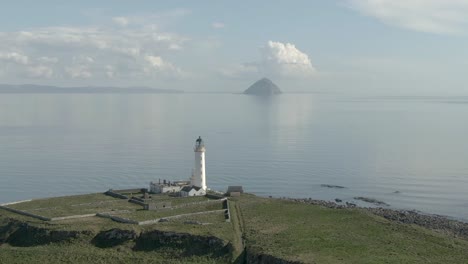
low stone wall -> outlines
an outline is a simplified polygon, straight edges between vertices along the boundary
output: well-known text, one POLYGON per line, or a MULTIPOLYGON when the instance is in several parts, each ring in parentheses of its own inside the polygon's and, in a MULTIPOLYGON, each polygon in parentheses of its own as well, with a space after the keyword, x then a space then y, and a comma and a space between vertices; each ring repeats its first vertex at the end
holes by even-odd
POLYGON ((207 198, 214 199, 221 199, 226 198, 222 195, 212 194, 209 194, 209 193, 205 195, 207 198))
POLYGON ((143 206, 147 205, 143 202, 138 200, 139 199, 134 199, 134 197, 132 197, 132 198, 128 200, 128 202, 143 206))
POLYGON ((108 218, 114 221, 122 223, 131 224, 139 224, 139 222, 134 220, 129 219, 116 216, 107 214, 97 213, 96 216, 106 218, 108 218))
POLYGON ((132 189, 127 189, 113 190, 111 191, 118 193, 141 193, 148 192, 148 189, 144 188, 134 188, 132 189))
POLYGON ((96 216, 95 212, 94 214, 87 214, 79 215, 75 215, 60 217, 56 217, 50 218, 50 221, 56 221, 63 220, 74 219, 81 218, 92 217, 96 216))
POLYGON ((226 222, 230 222, 231 221, 231 217, 229 205, 229 202, 226 198, 223 202, 223 210, 225 210, 224 214, 225 216, 226 222))
POLYGON ((173 216, 165 217, 151 220, 143 221, 138 222, 138 225, 143 225, 154 224, 159 222, 163 219, 167 220, 172 219, 176 219, 182 217, 190 216, 195 215, 207 214, 214 213, 224 212, 226 210, 224 209, 219 209, 221 210, 216 210, 199 212, 184 214, 177 215, 173 216))
POLYGON ((228 198, 222 198, 224 199, 214 200, 203 201, 188 203, 180 204, 176 206, 172 206, 173 209, 186 207, 189 206, 202 204, 217 203, 221 202, 226 200, 228 198))
POLYGON ((31 213, 24 211, 11 208, 1 205, 0 208, 1 208, 8 211, 23 215, 31 217, 45 221, 49 221, 52 219, 43 216, 31 213))
POLYGON ((146 201, 142 199, 134 196, 132 196, 131 199, 142 202, 144 202, 146 201))
POLYGON ((128 199, 130 198, 126 196, 111 190, 107 191, 103 194, 111 196, 115 198, 124 199, 128 199))

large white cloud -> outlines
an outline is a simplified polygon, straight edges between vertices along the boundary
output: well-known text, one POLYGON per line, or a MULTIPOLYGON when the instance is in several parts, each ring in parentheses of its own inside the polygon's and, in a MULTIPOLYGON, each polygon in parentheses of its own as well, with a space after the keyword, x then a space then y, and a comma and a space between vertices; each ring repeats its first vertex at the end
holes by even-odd
POLYGON ((464 0, 346 0, 352 8, 357 10, 366 15, 377 18, 384 23, 412 30, 432 33, 445 34, 458 34, 467 31, 468 21, 468 1, 464 0))
POLYGON ((224 76, 234 78, 253 77, 262 75, 267 76, 275 76, 299 78, 309 77, 314 76, 317 72, 308 55, 297 48, 294 44, 268 41, 265 46, 261 47, 261 56, 260 60, 254 62, 231 66, 220 70, 220 73, 224 76))
POLYGON ((0 32, 0 71, 4 80, 32 78, 41 78, 67 80, 75 79, 102 80, 117 78, 126 79, 136 79, 144 77, 159 79, 170 78, 177 78, 183 75, 183 71, 168 60, 168 56, 183 49, 188 39, 177 34, 162 31, 152 24, 139 23, 131 24, 127 18, 120 17, 112 19, 117 24, 111 23, 105 26, 71 27, 46 27, 10 32, 0 32), (160 59, 161 68, 147 61, 151 56, 160 59))

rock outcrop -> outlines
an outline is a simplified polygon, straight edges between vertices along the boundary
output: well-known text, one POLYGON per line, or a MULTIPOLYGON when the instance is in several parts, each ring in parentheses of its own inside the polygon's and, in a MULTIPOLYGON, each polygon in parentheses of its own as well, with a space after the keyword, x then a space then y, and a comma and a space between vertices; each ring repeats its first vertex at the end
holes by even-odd
POLYGON ((6 225, 0 228, 0 243, 7 243, 13 246, 21 247, 25 247, 49 244, 50 243, 64 242, 81 237, 83 235, 89 235, 92 233, 89 231, 74 231, 54 230, 50 230, 46 228, 38 227, 30 225, 27 223, 12 220, 6 225))
POLYGON ((264 79, 259 80, 253 84, 246 90, 245 89, 244 94, 257 95, 270 95, 281 94, 281 91, 277 85, 275 84, 270 80, 266 78, 262 78, 264 79))
POLYGON ((113 247, 135 239, 139 236, 138 235, 134 230, 125 230, 116 228, 108 230, 99 232, 93 239, 92 242, 95 246, 103 248, 113 247))
POLYGON ((171 248, 183 250, 185 256, 194 255, 211 255, 220 256, 229 253, 232 249, 232 245, 217 237, 211 236, 202 236, 185 233, 180 233, 155 230, 143 233, 136 240, 135 250, 142 250, 146 251, 157 250, 161 248, 171 248))
POLYGON ((250 250, 246 249, 245 262, 245 263, 250 264, 302 264, 302 262, 285 260, 274 256, 262 253, 251 252, 250 250))

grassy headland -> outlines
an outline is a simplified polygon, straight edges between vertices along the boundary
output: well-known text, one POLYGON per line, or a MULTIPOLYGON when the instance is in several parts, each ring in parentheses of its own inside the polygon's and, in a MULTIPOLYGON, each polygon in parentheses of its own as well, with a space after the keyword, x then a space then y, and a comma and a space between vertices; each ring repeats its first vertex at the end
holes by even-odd
MULTIPOLYGON (((414 225, 403 224, 380 217, 359 208, 334 209, 287 200, 260 197, 245 194, 240 197, 229 198, 230 222, 225 221, 224 213, 190 215, 144 226, 118 223, 107 218, 91 217, 53 221, 43 221, 0 209, 0 259, 6 263, 36 263, 40 262, 57 263, 69 262, 80 263, 124 263, 133 261, 159 263, 279 263, 280 259, 288 263, 468 263, 468 241, 414 225), (24 244, 17 234, 28 236, 34 241, 24 244), (94 243, 98 237, 104 237, 104 242, 94 243)), ((154 197, 155 200, 177 199, 171 203, 176 206, 193 203, 192 205, 157 211, 144 211, 139 206, 126 201, 98 194, 44 199, 12 205, 11 208, 55 216, 62 216, 113 211, 119 216, 143 220, 220 209, 222 205, 215 203, 199 204, 207 198, 184 198, 154 197)))

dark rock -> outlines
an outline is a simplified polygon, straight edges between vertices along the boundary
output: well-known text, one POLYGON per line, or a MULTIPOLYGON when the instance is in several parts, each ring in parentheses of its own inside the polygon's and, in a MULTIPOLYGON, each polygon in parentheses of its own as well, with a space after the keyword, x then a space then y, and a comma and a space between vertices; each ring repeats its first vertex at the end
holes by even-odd
POLYGON ((342 201, 342 200, 337 198, 335 200, 337 203, 341 203, 342 201))
POLYGON ((246 259, 245 263, 250 264, 302 264, 302 262, 295 261, 291 261, 283 259, 266 254, 262 253, 258 253, 254 250, 247 248, 245 254, 245 259, 246 259))
POLYGON ((180 233, 155 230, 153 231, 143 233, 137 238, 134 250, 150 251, 169 248, 183 250, 183 255, 187 256, 194 255, 210 255, 221 256, 229 253, 232 249, 230 244, 219 238, 214 236, 207 236, 195 235, 187 233, 180 233))
POLYGON ((270 95, 281 94, 281 91, 277 85, 275 84, 270 80, 266 78, 262 78, 264 79, 259 80, 253 84, 246 90, 245 89, 244 94, 259 95, 270 95))
POLYGON ((115 228, 105 231, 103 231, 98 234, 93 238, 92 242, 95 246, 103 248, 113 247, 119 245, 120 245, 128 241, 136 239, 138 235, 135 231, 131 230, 124 230, 115 228))
POLYGON ((321 187, 331 188, 342 189, 347 187, 337 185, 321 184, 321 187))
MULTIPOLYGON (((89 231, 73 231, 53 230, 32 226, 27 223, 18 222, 14 222, 8 226, 10 233, 7 238, 6 236, 5 242, 13 246, 22 247, 27 247, 32 246, 43 245, 51 243, 63 242, 78 238, 82 235, 89 235, 92 233, 89 231)), ((8 232, 8 230, 3 230, 3 232, 8 232)))
POLYGON ((382 205, 389 206, 388 204, 382 201, 377 200, 377 199, 365 197, 354 197, 355 200, 359 200, 376 205, 382 205))

